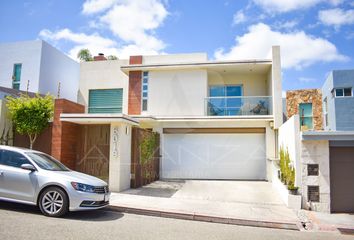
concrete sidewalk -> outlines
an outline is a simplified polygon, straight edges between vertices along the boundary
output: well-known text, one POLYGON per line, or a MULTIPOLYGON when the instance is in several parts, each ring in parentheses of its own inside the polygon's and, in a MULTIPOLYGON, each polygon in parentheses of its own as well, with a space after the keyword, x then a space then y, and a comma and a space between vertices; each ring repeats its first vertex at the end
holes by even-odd
POLYGON ((163 188, 158 191, 155 188, 147 189, 152 186, 145 187, 139 190, 130 190, 120 193, 112 193, 110 203, 110 208, 120 211, 142 214, 166 217, 170 217, 194 220, 224 223, 242 225, 268 227, 298 230, 302 228, 300 221, 295 212, 285 206, 273 192, 269 183, 262 182, 210 181, 187 181, 186 183, 182 183, 175 184, 170 188, 169 184, 164 183, 163 187, 168 188, 167 194, 162 194, 163 188))

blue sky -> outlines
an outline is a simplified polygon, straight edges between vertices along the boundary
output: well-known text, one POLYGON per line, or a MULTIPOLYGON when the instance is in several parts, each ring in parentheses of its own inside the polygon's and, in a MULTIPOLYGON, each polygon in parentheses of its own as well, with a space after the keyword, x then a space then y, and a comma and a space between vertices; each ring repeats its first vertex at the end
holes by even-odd
POLYGON ((346 69, 353 68, 354 36, 354 0, 247 0, 243 1, 219 0, 88 0, 84 1, 74 0, 47 0, 25 1, 13 0, 0 2, 1 13, 0 18, 0 42, 20 41, 24 40, 43 39, 74 58, 80 48, 89 48, 92 53, 104 52, 107 56, 112 54, 122 58, 135 54, 149 54, 172 53, 207 52, 210 59, 218 60, 256 58, 268 58, 271 45, 281 45, 282 56, 283 90, 321 87, 328 72, 334 69, 346 69))

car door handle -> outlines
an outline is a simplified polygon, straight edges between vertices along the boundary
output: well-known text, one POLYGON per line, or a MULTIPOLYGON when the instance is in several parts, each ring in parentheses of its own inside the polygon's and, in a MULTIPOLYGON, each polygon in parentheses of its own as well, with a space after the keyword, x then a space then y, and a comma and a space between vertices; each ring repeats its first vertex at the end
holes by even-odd
POLYGON ((4 172, 0 171, 0 176, 3 176, 4 174, 4 172))

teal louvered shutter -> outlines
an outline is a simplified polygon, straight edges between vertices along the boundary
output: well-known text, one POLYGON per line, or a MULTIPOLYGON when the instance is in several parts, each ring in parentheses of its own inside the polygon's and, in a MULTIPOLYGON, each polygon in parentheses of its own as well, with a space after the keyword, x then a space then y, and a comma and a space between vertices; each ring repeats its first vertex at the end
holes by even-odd
POLYGON ((122 113, 123 91, 123 89, 97 89, 95 90, 90 90, 89 93, 89 103, 88 112, 91 113, 122 113))

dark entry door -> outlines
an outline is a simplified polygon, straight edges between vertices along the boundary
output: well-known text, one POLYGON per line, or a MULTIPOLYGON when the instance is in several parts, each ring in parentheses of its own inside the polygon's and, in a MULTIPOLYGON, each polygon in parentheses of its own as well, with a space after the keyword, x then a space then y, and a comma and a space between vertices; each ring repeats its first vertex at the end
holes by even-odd
POLYGON ((331 201, 331 211, 333 212, 354 213, 354 147, 330 147, 330 161, 331 201))

